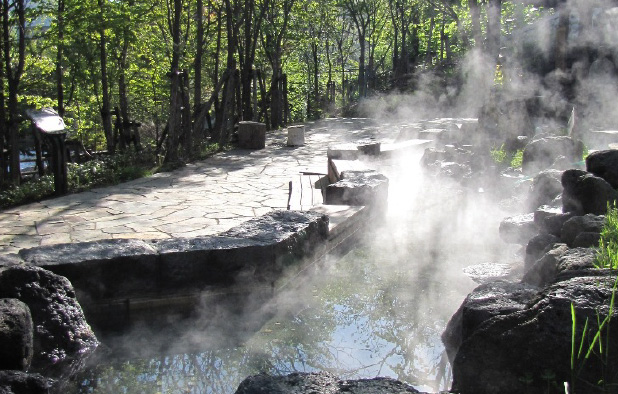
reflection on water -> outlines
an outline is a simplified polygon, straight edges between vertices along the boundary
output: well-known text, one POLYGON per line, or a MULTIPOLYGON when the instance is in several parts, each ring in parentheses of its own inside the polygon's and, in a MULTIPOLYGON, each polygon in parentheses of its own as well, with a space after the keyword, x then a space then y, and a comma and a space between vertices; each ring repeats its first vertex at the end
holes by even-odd
POLYGON ((142 354, 156 328, 143 335, 139 351, 118 356, 113 352, 96 367, 83 373, 72 382, 71 392, 94 393, 233 393, 244 378, 257 373, 286 374, 296 371, 329 371, 343 378, 393 377, 426 391, 449 389, 451 377, 440 336, 449 319, 466 295, 476 284, 462 273, 466 266, 487 262, 508 263, 512 255, 497 238, 498 223, 503 214, 497 212, 485 194, 469 194, 454 186, 437 185, 423 178, 413 166, 404 173, 395 173, 392 168, 384 168, 391 180, 389 211, 383 224, 370 224, 365 243, 343 257, 327 261, 275 295, 268 310, 273 316, 267 322, 259 322, 253 331, 242 330, 257 314, 230 315, 222 312, 207 326, 190 324, 166 340, 168 346, 156 356, 142 354), (216 338, 228 338, 223 346, 216 338))

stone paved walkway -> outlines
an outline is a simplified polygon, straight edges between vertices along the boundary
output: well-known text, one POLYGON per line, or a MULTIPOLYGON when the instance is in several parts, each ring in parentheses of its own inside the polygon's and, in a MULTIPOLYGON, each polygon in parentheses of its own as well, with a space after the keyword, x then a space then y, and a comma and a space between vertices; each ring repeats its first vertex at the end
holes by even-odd
POLYGON ((292 209, 307 209, 322 202, 320 191, 310 187, 320 176, 301 175, 303 171, 322 173, 327 171, 327 149, 329 145, 360 140, 372 137, 383 141, 395 138, 399 131, 399 127, 376 127, 372 121, 364 119, 331 119, 309 125, 305 136, 306 144, 301 147, 286 147, 286 135, 281 131, 267 133, 267 148, 260 150, 233 150, 187 166, 174 172, 157 174, 151 177, 22 206, 0 212, 0 254, 17 253, 20 249, 42 245, 121 238, 157 239, 173 237, 190 237, 216 234, 272 210, 286 209, 288 202, 289 181, 293 181, 292 209))

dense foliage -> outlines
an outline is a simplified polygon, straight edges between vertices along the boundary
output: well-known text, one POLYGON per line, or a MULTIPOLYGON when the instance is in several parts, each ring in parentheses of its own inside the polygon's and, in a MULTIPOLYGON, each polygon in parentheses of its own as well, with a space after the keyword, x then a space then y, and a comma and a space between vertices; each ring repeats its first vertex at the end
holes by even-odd
POLYGON ((338 114, 362 98, 382 91, 412 88, 414 76, 427 69, 449 70, 469 48, 478 47, 497 57, 496 40, 540 16, 538 8, 504 0, 122 0, 14 0, 2 0, 2 64, 0 68, 0 162, 0 179, 4 186, 22 181, 17 155, 32 147, 32 127, 24 115, 27 108, 54 107, 66 122, 69 139, 79 141, 88 151, 122 151, 132 148, 135 124, 139 123, 140 146, 156 147, 168 163, 194 158, 206 138, 224 147, 237 120, 258 120, 273 128, 319 116, 338 114))

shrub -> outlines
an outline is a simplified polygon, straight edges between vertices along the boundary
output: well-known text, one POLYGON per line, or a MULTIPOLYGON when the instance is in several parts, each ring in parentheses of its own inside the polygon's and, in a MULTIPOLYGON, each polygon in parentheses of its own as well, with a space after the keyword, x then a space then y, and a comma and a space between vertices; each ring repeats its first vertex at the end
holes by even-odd
POLYGON ((599 249, 596 258, 596 266, 599 268, 603 268, 618 269, 618 210, 615 205, 613 206, 609 206, 607 211, 605 224, 601 232, 601 236, 599 244, 599 249))

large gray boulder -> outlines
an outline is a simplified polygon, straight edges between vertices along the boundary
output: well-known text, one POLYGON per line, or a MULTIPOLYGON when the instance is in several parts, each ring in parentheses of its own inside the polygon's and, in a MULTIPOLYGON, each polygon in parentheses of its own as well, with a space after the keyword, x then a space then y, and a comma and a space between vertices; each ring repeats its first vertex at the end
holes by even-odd
POLYGON ((576 216, 571 218, 564 223, 561 230, 561 242, 565 243, 571 247, 576 247, 575 243, 579 239, 579 244, 582 244, 581 236, 590 237, 590 234, 596 234, 595 242, 591 245, 584 245, 587 247, 598 246, 598 238, 605 224, 606 220, 604 215, 587 214, 583 216, 576 216))
POLYGON ((40 372, 48 376, 54 376, 61 373, 63 369, 80 362, 98 346, 98 342, 91 328, 86 321, 81 307, 77 301, 72 285, 66 278, 34 266, 12 266, 0 269, 0 298, 16 298, 26 304, 30 310, 34 327, 32 369, 36 372, 40 372))
POLYGON ((382 378, 351 380, 340 380, 330 373, 322 372, 318 373, 292 373, 286 376, 274 376, 263 374, 248 377, 240 384, 235 393, 240 394, 358 394, 391 394, 420 393, 412 387, 394 379, 382 378))
POLYGON ((554 235, 545 233, 541 233, 531 238, 526 247, 525 264, 525 269, 527 269, 534 264, 534 262, 543 256, 543 255, 547 250, 549 248, 555 244, 560 242, 560 238, 554 235))
POLYGON ((374 171, 343 171, 341 180, 328 186, 325 190, 324 204, 335 205, 372 206, 382 210, 386 205, 388 194, 388 189, 389 181, 387 177, 374 171))
POLYGON ((522 163, 522 170, 524 174, 532 175, 549 168, 559 159, 565 160, 569 163, 575 163, 582 160, 583 152, 583 144, 567 136, 547 136, 547 137, 535 139, 526 146, 523 152, 522 163))
MULTIPOLYGON (((556 283, 548 287, 523 309, 506 315, 498 315, 486 321, 462 342, 453 364, 453 391, 463 394, 487 394, 491 393, 512 394, 542 394, 555 383, 558 391, 563 382, 571 382, 577 387, 584 387, 587 393, 602 392, 595 388, 597 382, 608 377, 613 378, 618 370, 618 359, 614 357, 607 358, 594 354, 586 360, 575 359, 576 372, 574 379, 570 368, 572 336, 572 322, 571 307, 574 308, 576 319, 575 337, 578 344, 587 318, 589 323, 588 334, 594 337, 598 315, 602 319, 609 315, 609 307, 613 292, 616 273, 600 269, 595 276, 573 277, 556 283)), ((618 334, 618 306, 614 305, 613 314, 602 338, 616 338, 618 334)), ((605 354, 614 355, 618 353, 618 341, 609 340, 604 348, 605 354)), ((586 347, 591 343, 585 341, 586 347)))
POLYGON ((618 150, 604 150, 600 151, 594 152, 587 156, 585 161, 587 171, 607 181, 614 189, 618 188, 618 150))
POLYGON ((499 227, 499 234, 502 240, 507 243, 526 245, 530 239, 532 237, 538 232, 538 228, 534 220, 534 213, 528 213, 530 214, 525 214, 508 217, 502 220, 499 227))
POLYGON ((559 260, 570 250, 566 244, 556 243, 541 257, 530 264, 526 264, 525 273, 522 279, 522 283, 526 283, 534 286, 543 287, 554 281, 558 270, 559 260))
POLYGON ((527 202, 528 208, 532 211, 534 211, 541 206, 548 205, 562 192, 563 188, 561 182, 562 171, 554 170, 544 170, 533 178, 527 202))
POLYGON ((28 306, 19 300, 11 298, 2 298, 0 301, 0 370, 18 370, 27 371, 32 360, 33 350, 33 329, 32 318, 28 306))
POLYGON ((459 308, 451 318, 443 334, 442 338, 449 360, 453 362, 461 344, 479 328, 483 323, 496 316, 509 314, 524 309, 538 292, 538 288, 527 284, 513 283, 501 280, 480 285, 469 294, 459 308))
POLYGON ((618 192, 605 180, 590 173, 580 170, 572 169, 564 172, 561 180, 564 190, 562 195, 563 199, 563 208, 564 212, 574 212, 580 215, 591 213, 597 215, 602 215, 606 213, 608 204, 614 203, 618 198, 618 192))

